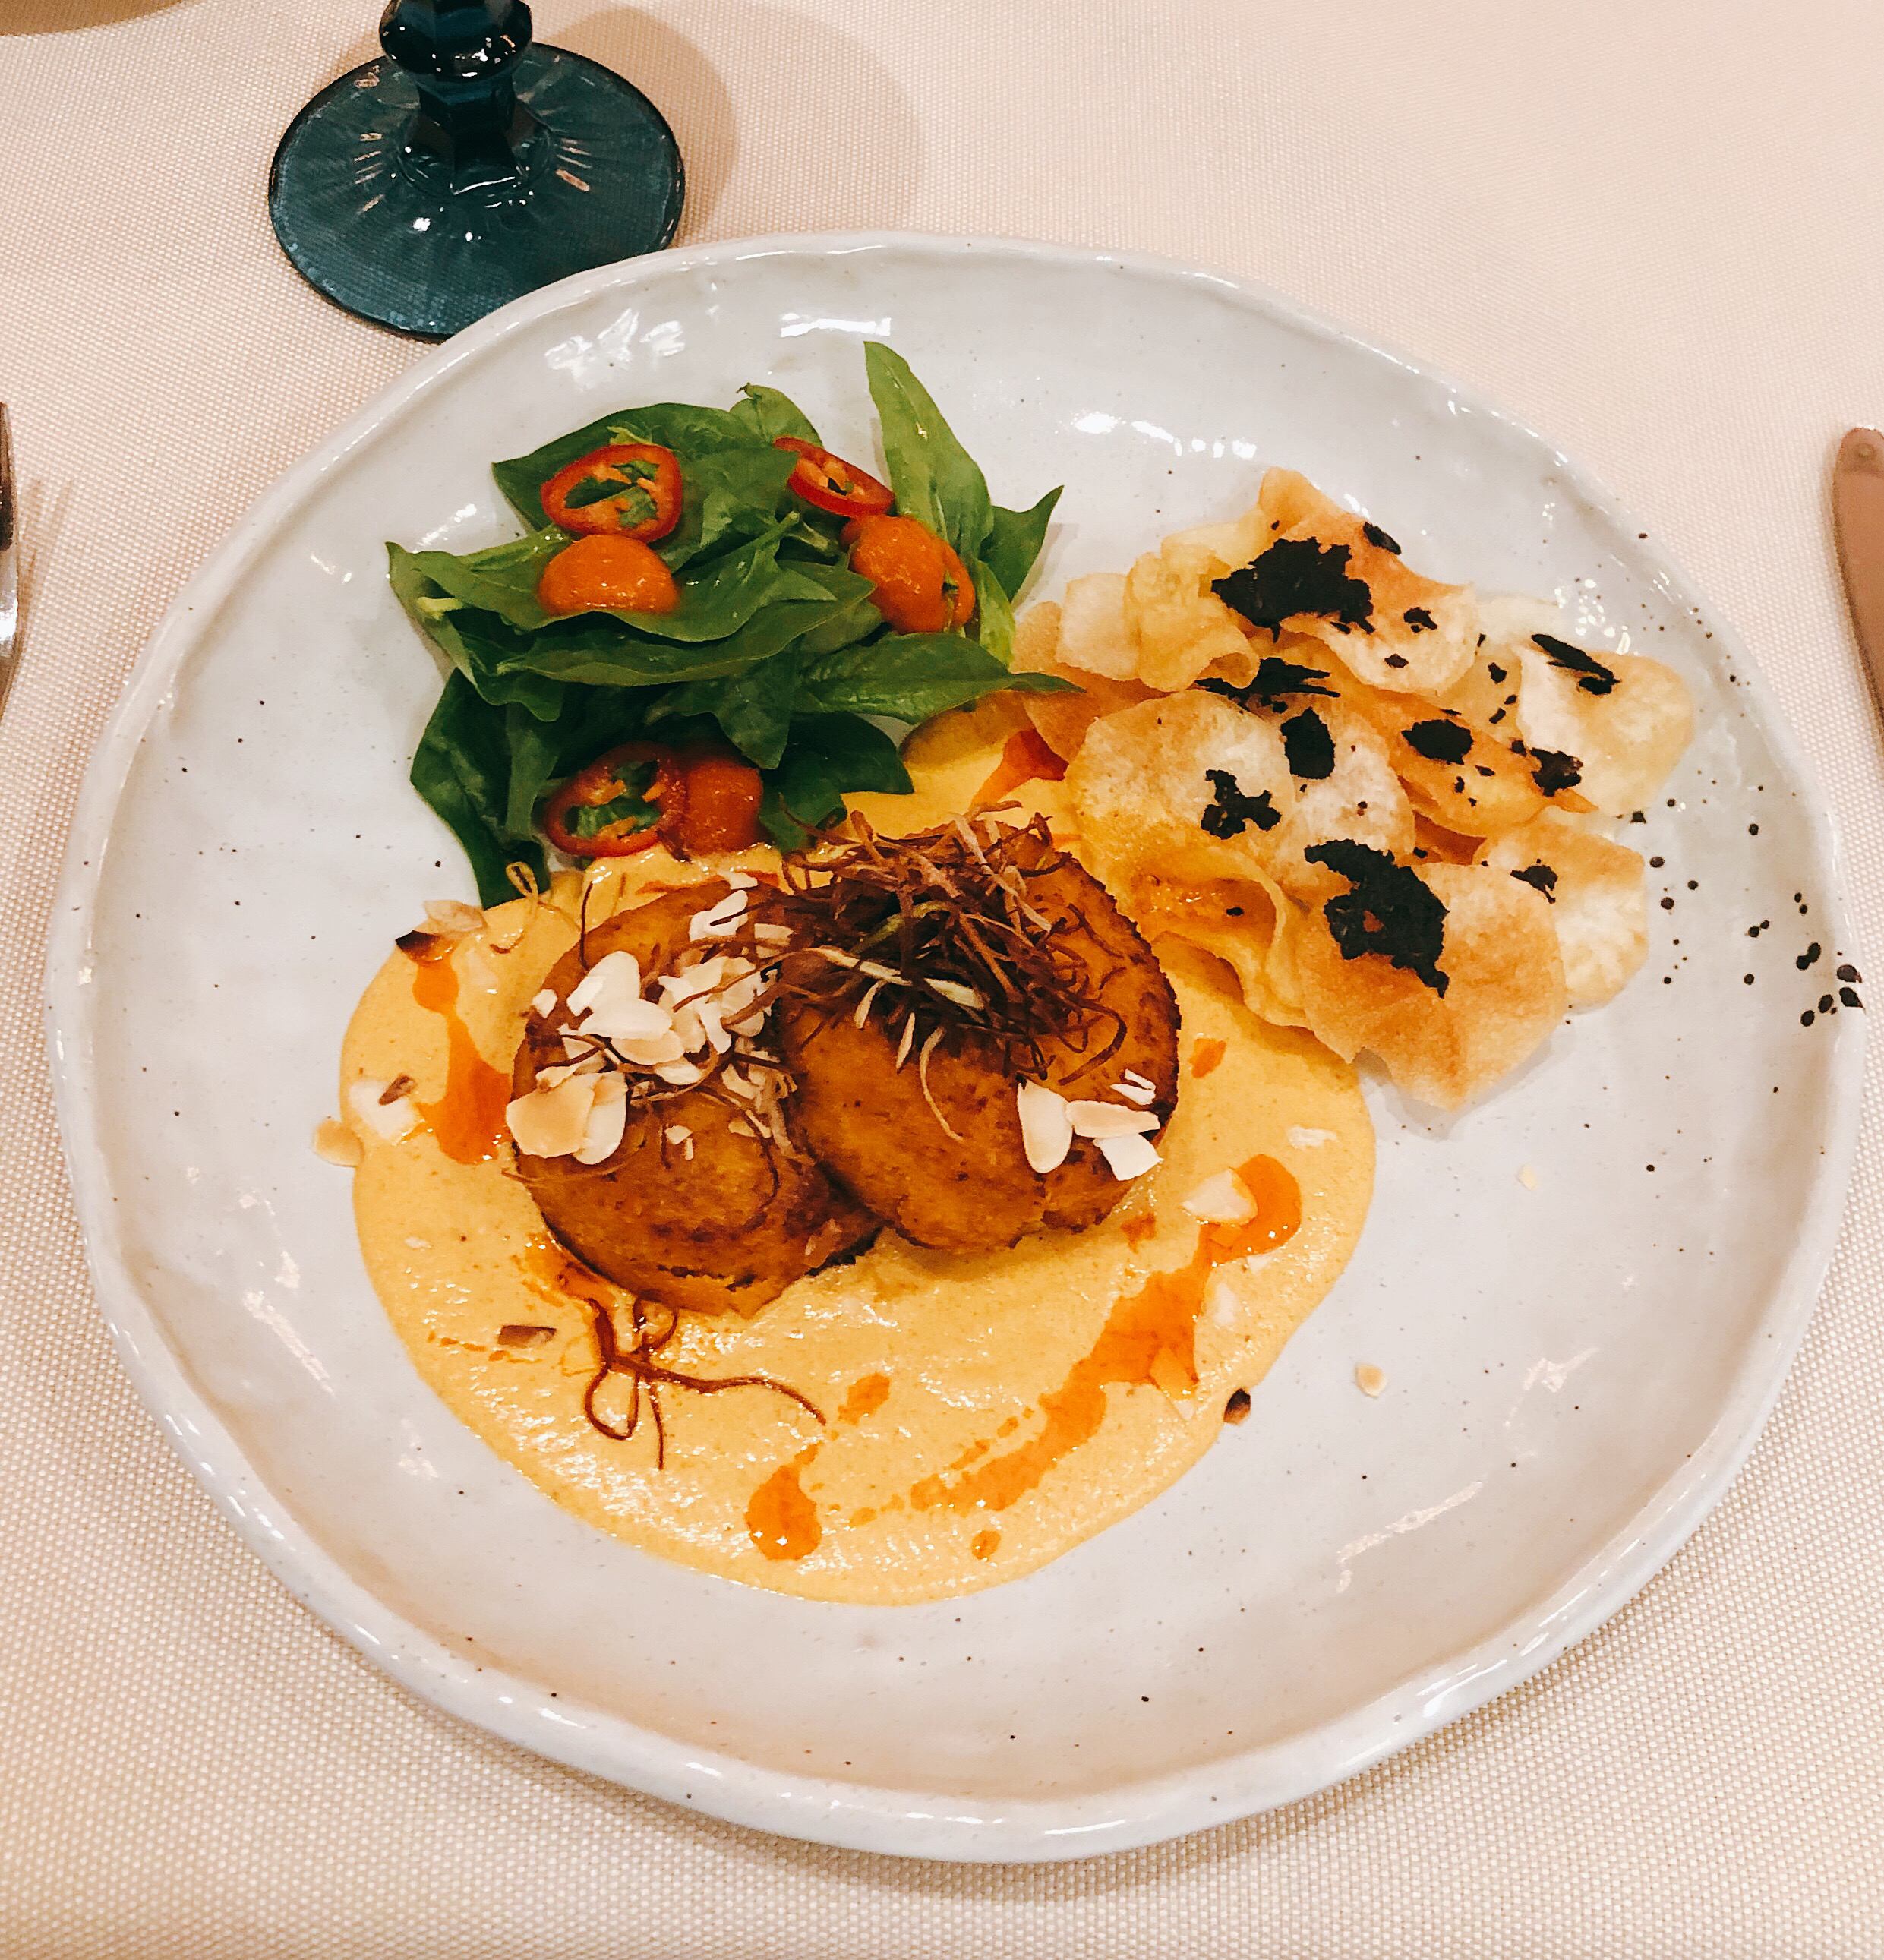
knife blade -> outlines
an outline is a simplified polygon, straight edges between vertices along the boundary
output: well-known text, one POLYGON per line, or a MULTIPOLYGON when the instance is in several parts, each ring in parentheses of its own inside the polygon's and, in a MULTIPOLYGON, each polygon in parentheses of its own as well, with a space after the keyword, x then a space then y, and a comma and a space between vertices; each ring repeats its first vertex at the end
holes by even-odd
POLYGON ((1840 444, 1833 472, 1832 498, 1836 542, 1849 607, 1875 698, 1884 710, 1884 432, 1860 426, 1849 430, 1840 444))

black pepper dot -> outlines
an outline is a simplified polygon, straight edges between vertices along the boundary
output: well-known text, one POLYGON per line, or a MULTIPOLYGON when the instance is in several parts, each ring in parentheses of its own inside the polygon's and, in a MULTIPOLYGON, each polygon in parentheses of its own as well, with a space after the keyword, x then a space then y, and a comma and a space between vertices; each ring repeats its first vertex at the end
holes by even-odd
POLYGON ((1803 1027, 1809 1027, 1812 1026, 1816 1017, 1812 1010, 1808 1009, 1800 1014, 1800 1025, 1803 1027))
POLYGON ((1759 833, 1759 827, 1757 822, 1749 824, 1747 833, 1750 835, 1757 836, 1759 833))
POLYGON ((1656 1167, 1652 1163, 1646 1165, 1646 1170, 1649 1172, 1653 1173, 1656 1167))
POLYGON ((1648 861, 1650 867, 1657 869, 1663 868, 1665 860, 1661 856, 1653 856, 1648 861))
POLYGON ((1862 1010, 1863 1002, 1854 989, 1847 986, 1840 988, 1839 998, 1846 1007, 1862 1010))
POLYGON ((1848 963, 1839 965, 1836 970, 1836 977, 1841 981, 1854 983, 1859 982, 1861 977, 1857 969, 1848 963))
POLYGON ((1672 896, 1664 896, 1660 901, 1662 908, 1667 911, 1672 911, 1674 908, 1676 902, 1672 896))
POLYGON ((1698 880, 1691 880, 1687 882, 1687 889, 1691 891, 1698 890, 1698 880))
POLYGON ((1749 972, 1743 976, 1743 983, 1749 986, 1755 984, 1755 975, 1749 972))
POLYGON ((1833 1007, 1833 995, 1828 994, 1820 997, 1817 1004, 1819 1012, 1823 1013, 1830 1012, 1833 1007))
POLYGON ((1819 943, 1815 942, 1809 944, 1805 953, 1797 957, 1796 966, 1800 971, 1805 971, 1821 956, 1822 947, 1819 943))

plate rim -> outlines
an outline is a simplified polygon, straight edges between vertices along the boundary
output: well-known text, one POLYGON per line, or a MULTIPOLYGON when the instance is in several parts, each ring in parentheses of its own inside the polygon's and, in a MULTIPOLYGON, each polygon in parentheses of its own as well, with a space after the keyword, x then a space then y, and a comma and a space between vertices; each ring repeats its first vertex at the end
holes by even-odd
MULTIPOLYGON (((353 1579, 263 1482, 172 1351, 119 1247, 92 1079, 87 988, 89 940, 114 819, 136 751, 205 620, 228 600, 282 521, 352 452, 459 367, 498 341, 613 287, 759 259, 912 253, 944 260, 971 256, 1128 271, 1150 279, 1213 288, 1249 311, 1399 367, 1548 454, 1570 487, 1601 515, 1635 530, 1607 487, 1529 425, 1429 363, 1359 334, 1260 283, 1154 254, 992 236, 861 231, 772 234, 671 249, 582 272, 522 297, 427 352, 261 495, 173 598, 144 647, 89 756, 53 900, 45 966, 43 1013, 59 1131, 97 1305, 135 1391, 224 1519, 288 1590, 375 1666, 432 1705, 542 1756, 734 1823, 804 1840, 877 1853, 977 1863, 1056 1861, 1122 1851, 1230 1822, 1316 1794, 1424 1739, 1536 1675, 1624 1607, 1676 1553, 1720 1500, 1759 1439, 1804 1335, 1837 1244, 1857 1143, 1867 1032, 1860 1017, 1844 1017, 1833 1039, 1822 1153, 1790 1255, 1705 1437, 1621 1529, 1550 1593, 1453 1658, 1443 1678, 1425 1669, 1341 1717, 1242 1755, 1081 1796, 984 1802, 791 1774, 559 1701, 524 1677, 471 1666, 353 1579)), ((1802 787, 1813 779, 1780 703, 1731 625, 1706 607, 1719 658, 1733 659, 1762 735, 1802 787)), ((1850 943, 1844 859, 1835 813, 1822 797, 1800 797, 1834 943, 1850 943)), ((1656 541, 1640 551, 1673 604, 1695 606, 1696 588, 1656 541)))

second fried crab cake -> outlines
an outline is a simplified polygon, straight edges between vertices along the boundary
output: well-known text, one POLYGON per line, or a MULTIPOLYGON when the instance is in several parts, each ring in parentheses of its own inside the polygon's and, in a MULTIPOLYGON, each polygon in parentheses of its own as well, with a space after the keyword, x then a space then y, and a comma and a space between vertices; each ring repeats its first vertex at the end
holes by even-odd
POLYGON ((1017 1097, 1022 1082, 1040 1083, 1067 1101, 1083 1131, 1117 1125, 1120 1134, 1154 1131, 1171 1115, 1177 1087, 1177 1009, 1167 981, 1150 951, 1096 880, 1036 828, 1010 831, 987 819, 911 839, 865 839, 816 870, 830 882, 808 889, 775 1017, 781 1052, 796 1084, 791 1099, 795 1128, 827 1170, 865 1206, 917 1244, 952 1251, 994 1250, 1044 1226, 1084 1228, 1107 1215, 1129 1188, 1091 1134, 1077 1134, 1055 1167, 1038 1172, 1030 1163, 1017 1097))

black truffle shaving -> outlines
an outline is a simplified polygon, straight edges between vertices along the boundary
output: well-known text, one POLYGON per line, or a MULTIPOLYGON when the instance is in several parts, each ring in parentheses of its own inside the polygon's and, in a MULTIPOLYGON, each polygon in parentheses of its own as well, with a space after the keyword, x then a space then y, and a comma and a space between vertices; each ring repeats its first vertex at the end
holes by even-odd
POLYGON ((1579 783, 1582 773, 1580 759, 1566 752, 1543 749, 1532 749, 1529 752, 1533 763, 1533 776, 1537 788, 1546 796, 1552 796, 1579 783))
POLYGON ((1373 632, 1372 596, 1365 582, 1349 574, 1351 548, 1345 545, 1323 545, 1313 539, 1278 539, 1253 562, 1213 582, 1213 592, 1255 626, 1275 632, 1291 617, 1311 616, 1330 619, 1341 631, 1373 632))
MULTIPOLYGON (((1494 685, 1502 686, 1507 676, 1506 670, 1496 663, 1488 661, 1486 672, 1494 685)), ((1484 636, 1481 635, 1480 638, 1482 644, 1484 636)))
POLYGON ((1327 900, 1322 909, 1332 934, 1344 958, 1352 960, 1370 953, 1384 957, 1395 967, 1411 972, 1443 998, 1450 980, 1437 964, 1443 949, 1445 905, 1411 867, 1399 864, 1388 853, 1349 839, 1335 839, 1310 847, 1303 854, 1306 861, 1324 864, 1350 883, 1352 890, 1327 900))
POLYGON ((1513 871, 1510 875, 1514 879, 1532 886, 1545 896, 1549 902, 1555 904, 1555 889, 1558 880, 1558 874, 1554 868, 1540 861, 1526 867, 1513 871))
POLYGON ((1453 765, 1464 761, 1472 749, 1473 739, 1469 728, 1461 723, 1444 719, 1430 719, 1415 724, 1403 730, 1403 739, 1416 752, 1430 760, 1453 765))
POLYGON ((1437 623, 1430 611, 1423 606, 1415 606, 1407 609, 1402 615, 1403 622, 1415 632, 1436 630, 1437 623))
POLYGON ((1251 822, 1262 832, 1272 829, 1281 822, 1281 814, 1275 809, 1271 794, 1266 790, 1250 796, 1242 791, 1232 772, 1212 768, 1205 773, 1213 789, 1213 800, 1199 819, 1201 827, 1211 836, 1225 840, 1239 835, 1251 822))
POLYGON ((1292 775, 1302 781, 1322 781, 1332 775, 1335 759, 1334 741, 1326 724, 1313 708, 1306 708, 1281 724, 1279 730, 1284 743, 1287 764, 1292 775))
POLYGON ((1329 671, 1294 663, 1271 654, 1261 658, 1252 680, 1240 686, 1214 678, 1200 680, 1198 686, 1222 695, 1246 709, 1255 704, 1273 712, 1283 712, 1291 697, 1316 696, 1336 698, 1335 689, 1316 684, 1329 679, 1329 671))
POLYGON ((1545 653, 1553 666, 1576 676, 1577 686, 1595 696, 1606 695, 1613 690, 1617 681, 1614 673, 1581 649, 1553 636, 1542 633, 1532 635, 1532 642, 1545 653))
POLYGON ((1396 555, 1400 554, 1401 548, 1395 539, 1380 527, 1370 522, 1364 522, 1362 533, 1369 542, 1378 549, 1396 555))

